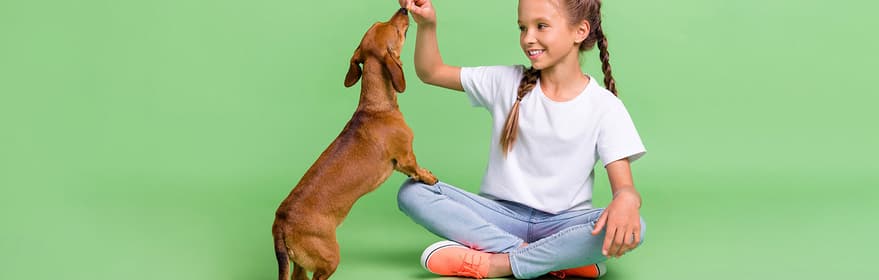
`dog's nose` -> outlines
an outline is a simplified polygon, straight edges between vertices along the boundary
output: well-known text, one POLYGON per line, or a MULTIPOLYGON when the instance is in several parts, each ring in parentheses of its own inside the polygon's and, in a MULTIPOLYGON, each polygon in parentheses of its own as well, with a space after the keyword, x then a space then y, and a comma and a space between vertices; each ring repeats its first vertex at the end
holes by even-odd
POLYGON ((400 13, 404 15, 408 15, 408 10, 406 8, 402 8, 399 10, 399 14, 400 13))

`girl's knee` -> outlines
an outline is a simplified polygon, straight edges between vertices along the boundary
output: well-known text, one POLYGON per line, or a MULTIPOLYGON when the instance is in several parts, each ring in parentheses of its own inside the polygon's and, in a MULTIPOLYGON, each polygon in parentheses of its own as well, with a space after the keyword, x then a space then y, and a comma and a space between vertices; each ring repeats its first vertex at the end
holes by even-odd
POLYGON ((397 198, 398 205, 402 211, 404 207, 408 202, 413 200, 416 195, 417 189, 420 188, 416 185, 419 183, 409 178, 403 182, 398 191, 397 198))
POLYGON ((406 212, 414 206, 420 205, 423 200, 431 192, 428 188, 430 186, 409 178, 405 180, 398 191, 397 198, 398 206, 402 212, 406 212))

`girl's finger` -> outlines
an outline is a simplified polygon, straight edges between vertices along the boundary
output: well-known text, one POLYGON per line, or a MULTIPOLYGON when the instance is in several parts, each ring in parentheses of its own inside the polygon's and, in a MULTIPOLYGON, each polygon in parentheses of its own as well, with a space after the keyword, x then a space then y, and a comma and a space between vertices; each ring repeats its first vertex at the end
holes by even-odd
POLYGON ((625 228, 621 227, 617 227, 617 229, 613 240, 614 240, 613 244, 612 244, 610 253, 616 257, 620 257, 624 251, 624 243, 628 232, 625 228))
POLYGON ((414 5, 413 1, 409 0, 406 6, 406 8, 409 12, 414 14, 418 14, 417 10, 416 12, 417 7, 414 5))
POLYGON ((407 7, 407 10, 417 15, 421 16, 425 8, 419 7, 421 6, 416 5, 414 1, 410 1, 407 7))
POLYGON ((630 229, 625 230, 623 248, 621 251, 620 255, 625 254, 625 253, 634 249, 636 243, 635 240, 635 230, 632 228, 628 228, 630 229))
POLYGON ((607 211, 604 211, 600 216, 592 232, 592 235, 596 235, 600 234, 601 231, 605 225, 607 218, 607 211))
POLYGON ((613 239, 616 233, 616 228, 614 225, 610 225, 605 231, 605 236, 602 249, 602 254, 608 257, 612 256, 611 252, 612 248, 613 239))
POLYGON ((639 246, 640 242, 640 227, 636 226, 632 228, 632 234, 631 232, 632 239, 632 243, 631 243, 629 251, 633 250, 639 246))

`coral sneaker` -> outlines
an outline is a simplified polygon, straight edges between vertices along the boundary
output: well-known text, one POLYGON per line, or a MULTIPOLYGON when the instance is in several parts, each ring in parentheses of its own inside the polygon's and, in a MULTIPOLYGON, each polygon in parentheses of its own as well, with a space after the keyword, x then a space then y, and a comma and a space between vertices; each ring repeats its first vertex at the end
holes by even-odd
POLYGON ((432 273, 444 276, 454 276, 467 277, 479 279, 485 278, 489 270, 489 258, 492 254, 474 250, 452 241, 440 241, 429 246, 423 253, 421 257, 421 263, 424 268, 432 273))
POLYGON ((601 262, 600 263, 562 270, 549 273, 549 274, 561 279, 565 279, 567 277, 594 278, 598 278, 604 275, 607 271, 605 263, 601 262))

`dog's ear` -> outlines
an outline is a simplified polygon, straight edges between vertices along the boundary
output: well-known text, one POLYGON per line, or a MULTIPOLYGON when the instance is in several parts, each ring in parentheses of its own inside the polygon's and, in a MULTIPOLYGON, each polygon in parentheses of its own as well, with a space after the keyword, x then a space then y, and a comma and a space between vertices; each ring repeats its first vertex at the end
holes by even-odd
POLYGON ((353 55, 350 61, 349 69, 345 78, 344 83, 345 87, 350 87, 354 85, 360 79, 362 74, 362 70, 360 64, 363 62, 361 49, 359 45, 353 55))
POLYGON ((402 68, 402 64, 395 52, 388 46, 388 51, 384 57, 384 61, 385 67, 389 71, 391 78, 393 86, 397 92, 401 93, 405 91, 406 85, 404 76, 402 68))

